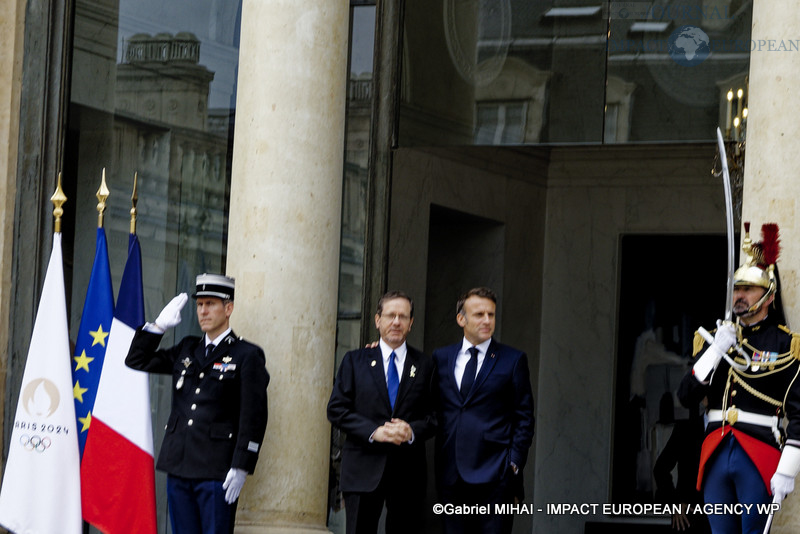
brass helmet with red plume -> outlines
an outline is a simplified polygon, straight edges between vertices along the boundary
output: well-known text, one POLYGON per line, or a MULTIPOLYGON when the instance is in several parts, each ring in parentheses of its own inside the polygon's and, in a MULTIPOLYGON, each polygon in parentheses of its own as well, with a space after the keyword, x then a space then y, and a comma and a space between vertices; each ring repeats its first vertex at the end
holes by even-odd
POLYGON ((762 241, 754 244, 749 237, 750 222, 744 223, 745 233, 742 246, 743 260, 741 266, 734 272, 734 286, 756 286, 765 288, 766 292, 759 301, 752 306, 749 311, 754 311, 760 308, 777 290, 777 278, 775 272, 776 265, 780 251, 779 230, 777 224, 771 223, 762 225, 762 241))

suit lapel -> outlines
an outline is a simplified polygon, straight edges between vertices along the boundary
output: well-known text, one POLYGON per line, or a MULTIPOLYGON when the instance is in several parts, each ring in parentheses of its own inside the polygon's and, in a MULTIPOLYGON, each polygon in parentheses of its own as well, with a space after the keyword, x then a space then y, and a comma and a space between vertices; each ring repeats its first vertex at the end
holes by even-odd
POLYGON ((461 399, 460 391, 457 383, 455 379, 455 363, 462 344, 459 343, 455 345, 452 345, 448 355, 447 367, 448 371, 445 378, 451 386, 455 393, 457 399, 461 399))
POLYGON ((398 392, 395 404, 395 410, 399 405, 411 387, 412 382, 415 378, 412 374, 412 368, 415 376, 418 367, 418 358, 415 350, 411 349, 407 344, 407 351, 398 392))
POLYGON ((202 368, 204 364, 205 358, 205 339, 206 338, 202 337, 197 344, 195 349, 192 353, 193 359, 198 368, 202 368))
POLYGON ((484 357, 483 362, 465 402, 470 400, 492 371, 497 361, 495 341, 492 340, 484 357))
POLYGON ((375 382, 375 387, 384 403, 391 413, 391 405, 389 399, 385 373, 383 366, 383 359, 381 351, 379 347, 370 349, 365 363, 369 366, 369 372, 375 382))

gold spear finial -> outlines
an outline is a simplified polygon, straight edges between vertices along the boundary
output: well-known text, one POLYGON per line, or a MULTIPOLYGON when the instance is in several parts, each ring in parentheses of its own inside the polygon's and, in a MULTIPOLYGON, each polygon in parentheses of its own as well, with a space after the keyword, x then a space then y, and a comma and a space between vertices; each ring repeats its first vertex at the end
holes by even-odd
POLYGON ((136 223, 137 207, 138 199, 137 186, 138 172, 135 172, 134 177, 133 190, 131 198, 132 206, 130 213, 131 218, 130 221, 130 234, 136 234, 136 223))
POLYGON ((54 229, 56 233, 61 233, 61 218, 63 214, 63 210, 62 206, 67 200, 62 188, 61 183, 62 173, 59 171, 56 190, 50 199, 54 206, 53 215, 55 218, 54 229))
POLYGON ((103 214, 105 210, 106 206, 106 201, 110 194, 106 184, 106 171, 105 166, 102 171, 102 175, 101 184, 96 194, 96 198, 98 199, 97 209, 98 213, 98 228, 103 228, 103 214))

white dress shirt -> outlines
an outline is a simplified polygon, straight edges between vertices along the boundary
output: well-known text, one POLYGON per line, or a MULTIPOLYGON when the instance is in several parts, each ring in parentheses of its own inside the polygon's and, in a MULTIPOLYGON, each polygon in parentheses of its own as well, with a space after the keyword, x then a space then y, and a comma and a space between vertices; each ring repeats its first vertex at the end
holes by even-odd
POLYGON ((397 374, 399 379, 398 383, 402 380, 404 364, 407 352, 407 347, 405 342, 396 349, 393 349, 386 343, 381 338, 379 344, 382 355, 384 374, 385 379, 388 385, 388 369, 391 353, 395 351, 395 363, 397 370, 397 374))
POLYGON ((463 376, 466 366, 471 357, 471 355, 468 349, 474 346, 478 349, 477 365, 476 372, 476 377, 480 370, 491 342, 491 338, 478 345, 474 345, 465 338, 462 340, 462 346, 456 358, 454 370, 454 374, 457 386, 460 389, 463 376))
POLYGON ((210 340, 207 334, 204 335, 205 346, 207 347, 209 343, 213 343, 215 347, 219 345, 225 337, 231 333, 232 328, 228 328, 219 336, 213 340, 210 340))

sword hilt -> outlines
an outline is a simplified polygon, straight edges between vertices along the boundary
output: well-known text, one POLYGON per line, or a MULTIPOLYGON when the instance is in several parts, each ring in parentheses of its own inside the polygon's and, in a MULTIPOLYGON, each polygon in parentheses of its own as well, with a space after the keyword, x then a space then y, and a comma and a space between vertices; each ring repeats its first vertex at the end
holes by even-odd
MULTIPOLYGON (((746 364, 738 364, 726 354, 723 354, 723 357, 728 363, 732 367, 742 371, 750 367, 752 362, 750 356, 745 352, 741 346, 737 344, 733 347, 739 355, 740 354, 745 360, 746 364)), ((703 327, 699 327, 697 331, 710 346, 714 341, 714 336, 703 327)))

